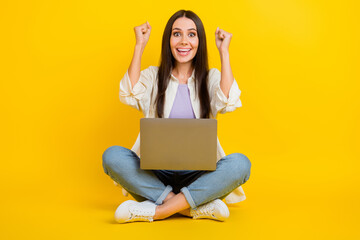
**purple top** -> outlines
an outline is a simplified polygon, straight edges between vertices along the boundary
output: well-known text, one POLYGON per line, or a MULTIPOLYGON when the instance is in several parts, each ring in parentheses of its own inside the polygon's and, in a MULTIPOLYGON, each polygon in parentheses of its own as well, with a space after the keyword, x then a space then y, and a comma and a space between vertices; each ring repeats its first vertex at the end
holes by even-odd
POLYGON ((178 87, 174 102, 170 113, 169 118, 196 118, 192 107, 190 97, 190 93, 187 84, 179 84, 178 87))

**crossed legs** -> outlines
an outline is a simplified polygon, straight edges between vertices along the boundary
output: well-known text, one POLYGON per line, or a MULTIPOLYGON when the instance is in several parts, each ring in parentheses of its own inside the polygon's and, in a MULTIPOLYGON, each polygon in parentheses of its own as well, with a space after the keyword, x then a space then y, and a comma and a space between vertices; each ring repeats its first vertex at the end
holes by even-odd
POLYGON ((189 216, 190 208, 195 208, 200 205, 218 198, 222 199, 224 197, 234 189, 247 181, 249 177, 251 164, 249 160, 242 154, 232 154, 225 157, 219 161, 216 171, 204 174, 184 189, 178 194, 173 193, 171 186, 166 186, 157 178, 153 172, 140 169, 139 164, 140 160, 136 154, 130 150, 119 146, 112 146, 105 151, 103 155, 103 165, 105 173, 127 190, 137 201, 151 200, 157 204, 154 219, 163 219, 179 212, 184 215, 189 216))

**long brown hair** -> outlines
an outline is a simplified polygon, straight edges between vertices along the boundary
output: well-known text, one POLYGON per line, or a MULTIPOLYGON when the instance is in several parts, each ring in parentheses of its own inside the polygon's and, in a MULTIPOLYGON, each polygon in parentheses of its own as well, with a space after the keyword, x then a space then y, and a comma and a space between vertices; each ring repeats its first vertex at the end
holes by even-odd
POLYGON ((171 36, 173 23, 180 17, 185 17, 191 19, 195 24, 197 28, 197 33, 199 40, 199 45, 195 56, 192 61, 192 65, 195 70, 195 91, 200 100, 201 112, 201 118, 209 118, 210 112, 210 100, 207 86, 209 69, 208 64, 208 55, 207 50, 205 30, 202 22, 198 16, 194 12, 185 10, 180 10, 172 15, 167 23, 163 34, 161 56, 160 64, 158 74, 158 91, 155 102, 156 104, 156 113, 159 118, 163 118, 163 113, 165 98, 165 92, 170 80, 171 70, 175 65, 175 59, 170 48, 170 38, 171 36))

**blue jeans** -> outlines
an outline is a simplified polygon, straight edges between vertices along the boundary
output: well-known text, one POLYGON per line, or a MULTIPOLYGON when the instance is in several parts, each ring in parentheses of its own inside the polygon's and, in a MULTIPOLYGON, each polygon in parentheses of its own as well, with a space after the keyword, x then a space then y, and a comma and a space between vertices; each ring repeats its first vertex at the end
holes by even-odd
POLYGON ((249 160, 245 155, 238 153, 231 154, 224 157, 217 162, 217 167, 215 171, 194 171, 144 170, 140 169, 140 158, 132 151, 126 148, 119 146, 111 146, 102 154, 104 172, 118 183, 134 197, 138 201, 150 200, 154 202, 158 205, 163 203, 163 201, 170 192, 178 193, 182 192, 192 209, 218 198, 223 199, 236 188, 243 184, 249 179, 251 164, 249 160))

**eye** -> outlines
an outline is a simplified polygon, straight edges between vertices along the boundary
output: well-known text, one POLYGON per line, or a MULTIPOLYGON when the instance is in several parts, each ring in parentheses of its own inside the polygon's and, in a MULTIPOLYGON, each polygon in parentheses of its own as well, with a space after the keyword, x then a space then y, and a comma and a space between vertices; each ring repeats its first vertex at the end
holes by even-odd
POLYGON ((178 32, 174 32, 173 35, 176 36, 180 36, 180 33, 178 32))
POLYGON ((194 33, 190 33, 189 36, 194 37, 197 35, 194 33))

